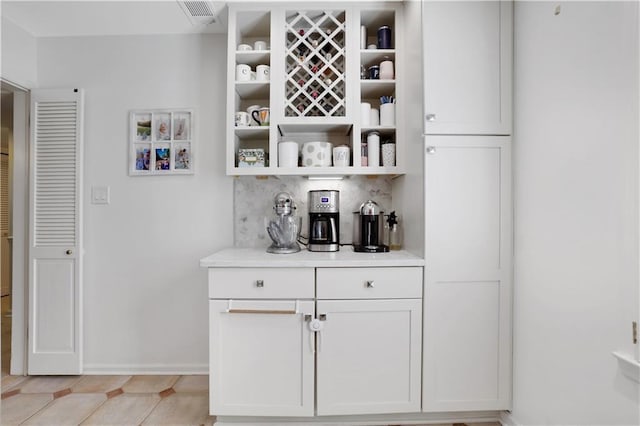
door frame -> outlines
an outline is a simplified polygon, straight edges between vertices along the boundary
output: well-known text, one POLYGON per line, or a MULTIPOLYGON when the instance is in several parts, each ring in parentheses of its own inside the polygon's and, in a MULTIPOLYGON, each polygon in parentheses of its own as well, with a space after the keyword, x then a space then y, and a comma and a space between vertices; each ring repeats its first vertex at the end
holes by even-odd
POLYGON ((27 260, 28 256, 28 227, 29 209, 28 205, 29 165, 29 120, 30 90, 0 77, 0 84, 3 90, 7 90, 13 93, 13 143, 9 146, 10 164, 10 170, 12 182, 11 192, 12 200, 11 204, 12 256, 12 318, 10 375, 27 375, 27 369, 28 280, 27 260))

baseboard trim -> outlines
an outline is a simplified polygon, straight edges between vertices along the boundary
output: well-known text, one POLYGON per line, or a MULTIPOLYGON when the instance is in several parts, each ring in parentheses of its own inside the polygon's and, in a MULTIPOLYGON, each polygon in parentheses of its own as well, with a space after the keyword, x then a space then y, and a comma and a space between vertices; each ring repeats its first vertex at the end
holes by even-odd
POLYGON ((507 411, 504 411, 500 413, 500 420, 499 418, 500 423, 504 426, 519 426, 522 424, 516 420, 513 416, 511 412, 507 411))
POLYGON ((369 426, 377 426, 385 424, 420 425, 450 423, 475 423, 498 422, 501 416, 501 412, 495 411, 485 412, 450 412, 428 413, 412 413, 369 415, 339 416, 295 417, 255 417, 233 416, 217 416, 215 426, 280 426, 284 425, 299 426, 326 426, 330 425, 369 426))
POLYGON ((209 364, 84 364, 83 374, 108 375, 196 375, 209 374, 209 364))

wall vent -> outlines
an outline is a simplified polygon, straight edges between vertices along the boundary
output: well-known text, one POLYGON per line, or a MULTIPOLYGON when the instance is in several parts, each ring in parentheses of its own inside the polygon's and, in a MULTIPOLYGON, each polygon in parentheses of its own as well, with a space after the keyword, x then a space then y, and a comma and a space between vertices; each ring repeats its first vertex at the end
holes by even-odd
POLYGON ((215 23, 216 21, 215 9, 212 1, 186 1, 178 0, 178 3, 187 17, 193 25, 207 25, 215 23))

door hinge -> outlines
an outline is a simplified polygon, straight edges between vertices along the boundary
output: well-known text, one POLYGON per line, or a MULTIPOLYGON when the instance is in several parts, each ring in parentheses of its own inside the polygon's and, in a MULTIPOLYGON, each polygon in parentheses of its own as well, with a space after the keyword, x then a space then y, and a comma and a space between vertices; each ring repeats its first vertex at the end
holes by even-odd
POLYGON ((632 338, 633 344, 637 344, 638 342, 638 325, 636 321, 633 321, 632 324, 632 338))

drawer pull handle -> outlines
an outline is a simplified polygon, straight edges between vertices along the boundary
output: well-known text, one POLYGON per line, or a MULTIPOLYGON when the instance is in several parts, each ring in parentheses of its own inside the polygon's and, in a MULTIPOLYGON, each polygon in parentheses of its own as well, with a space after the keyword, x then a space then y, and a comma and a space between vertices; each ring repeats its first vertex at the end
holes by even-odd
POLYGON ((375 281, 366 281, 366 287, 369 288, 373 288, 375 287, 374 282, 375 281))
POLYGON ((256 283, 256 287, 261 288, 265 287, 264 286, 264 281, 262 280, 257 280, 256 283))
POLYGON ((297 313, 296 310, 265 310, 243 309, 230 309, 226 312, 230 313, 241 314, 266 314, 287 315, 293 315, 297 313))

